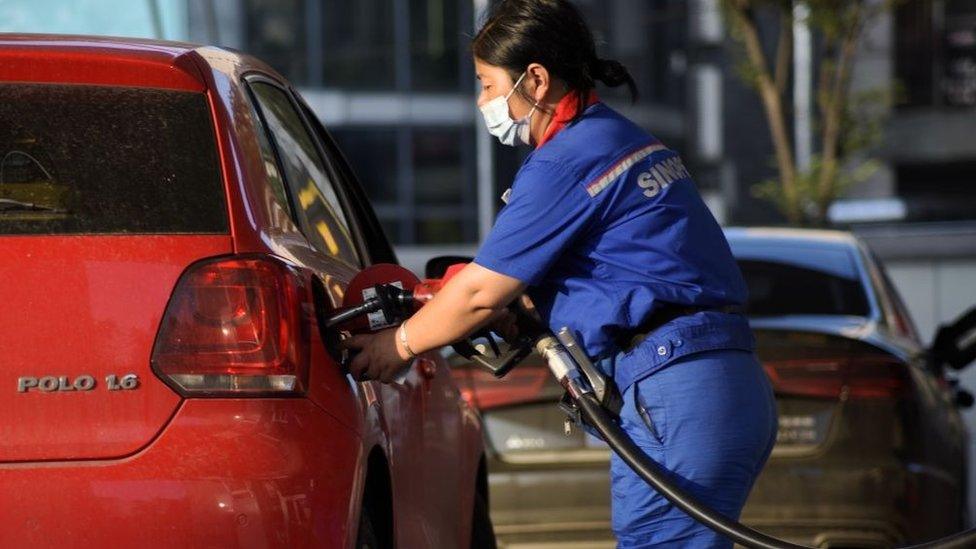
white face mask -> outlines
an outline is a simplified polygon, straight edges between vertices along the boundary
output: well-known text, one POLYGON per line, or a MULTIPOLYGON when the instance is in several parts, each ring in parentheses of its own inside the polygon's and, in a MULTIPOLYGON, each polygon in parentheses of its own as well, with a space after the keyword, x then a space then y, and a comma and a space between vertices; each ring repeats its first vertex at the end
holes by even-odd
POLYGON ((480 108, 486 123, 489 133, 497 137, 502 144, 510 146, 516 146, 516 138, 526 145, 531 145, 530 136, 530 126, 531 118, 538 105, 534 105, 529 113, 524 117, 518 120, 513 120, 509 114, 508 98, 515 92, 526 73, 523 73, 516 82, 514 87, 507 95, 497 97, 486 103, 480 108))

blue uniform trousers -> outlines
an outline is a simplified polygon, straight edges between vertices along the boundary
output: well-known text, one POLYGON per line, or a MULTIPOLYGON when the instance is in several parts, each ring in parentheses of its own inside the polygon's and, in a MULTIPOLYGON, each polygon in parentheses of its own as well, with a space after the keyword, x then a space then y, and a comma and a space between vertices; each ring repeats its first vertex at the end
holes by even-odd
MULTIPOLYGON (((681 487, 707 505, 729 517, 737 519, 755 480, 771 452, 777 429, 777 414, 771 385, 753 352, 728 349, 696 353, 677 358, 665 367, 627 387, 623 394, 624 404, 621 414, 622 427, 646 453, 670 472, 681 487)), ((611 461, 612 525, 620 548, 680 547, 699 548, 732 548, 731 542, 695 521, 656 492, 614 453, 611 461)))

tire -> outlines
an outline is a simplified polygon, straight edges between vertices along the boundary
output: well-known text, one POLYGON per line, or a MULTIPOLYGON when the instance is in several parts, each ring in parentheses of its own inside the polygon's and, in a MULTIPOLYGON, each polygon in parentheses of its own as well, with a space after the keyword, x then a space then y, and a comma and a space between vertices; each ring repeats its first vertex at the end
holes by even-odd
POLYGON ((474 499, 473 512, 471 535, 471 549, 496 549, 497 545, 492 523, 490 518, 488 505, 484 496, 477 492, 474 499))
POLYGON ((383 549, 376 534, 373 526, 369 508, 365 504, 361 510, 356 542, 355 549, 383 549))

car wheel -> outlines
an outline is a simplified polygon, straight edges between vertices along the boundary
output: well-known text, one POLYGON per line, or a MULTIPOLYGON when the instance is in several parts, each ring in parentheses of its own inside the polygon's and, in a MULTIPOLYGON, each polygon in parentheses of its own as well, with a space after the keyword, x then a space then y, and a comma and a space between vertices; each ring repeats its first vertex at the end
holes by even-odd
POLYGON ((373 526, 368 506, 364 506, 361 510, 355 549, 383 549, 380 544, 373 526))
POLYGON ((477 492, 474 497, 471 543, 471 549, 497 549, 496 541, 489 513, 488 505, 484 496, 477 492))

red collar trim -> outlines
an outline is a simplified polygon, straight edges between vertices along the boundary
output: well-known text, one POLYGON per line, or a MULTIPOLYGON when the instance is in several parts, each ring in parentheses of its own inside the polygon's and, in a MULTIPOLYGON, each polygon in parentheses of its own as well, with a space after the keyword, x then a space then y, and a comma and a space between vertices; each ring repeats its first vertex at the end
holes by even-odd
MULTIPOLYGON (((556 106, 553 118, 545 132, 541 141, 537 144, 536 149, 543 146, 562 130, 576 117, 578 109, 578 92, 572 92, 565 95, 556 106)), ((586 105, 588 107, 600 101, 595 90, 590 90, 586 105)))

